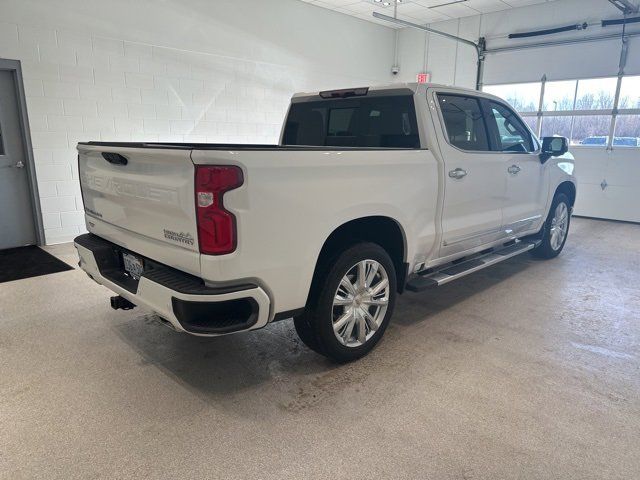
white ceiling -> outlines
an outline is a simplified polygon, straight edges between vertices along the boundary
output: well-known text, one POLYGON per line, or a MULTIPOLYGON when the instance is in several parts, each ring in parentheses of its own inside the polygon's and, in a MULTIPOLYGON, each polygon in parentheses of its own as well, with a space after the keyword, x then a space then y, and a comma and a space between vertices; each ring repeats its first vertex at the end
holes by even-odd
POLYGON ((530 5, 544 3, 551 0, 428 0, 383 0, 379 1, 371 0, 300 0, 307 3, 333 10, 387 26, 394 27, 391 23, 379 20, 371 16, 374 11, 393 16, 394 5, 397 1, 398 13, 398 18, 412 22, 422 24, 498 11, 530 5))

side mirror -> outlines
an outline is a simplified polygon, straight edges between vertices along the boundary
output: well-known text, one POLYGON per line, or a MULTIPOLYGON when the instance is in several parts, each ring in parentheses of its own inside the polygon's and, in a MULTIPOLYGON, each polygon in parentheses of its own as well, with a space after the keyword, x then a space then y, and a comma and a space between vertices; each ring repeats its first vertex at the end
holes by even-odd
POLYGON ((549 158, 561 156, 568 152, 569 146, 569 140, 565 137, 559 137, 544 137, 542 140, 542 147, 540 156, 542 163, 546 162, 549 158))

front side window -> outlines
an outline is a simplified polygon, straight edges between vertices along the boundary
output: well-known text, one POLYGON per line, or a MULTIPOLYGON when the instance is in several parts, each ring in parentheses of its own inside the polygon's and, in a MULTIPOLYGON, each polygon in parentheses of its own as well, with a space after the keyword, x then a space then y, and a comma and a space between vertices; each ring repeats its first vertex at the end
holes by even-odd
POLYGON ((522 153, 531 152, 535 150, 531 134, 524 124, 514 112, 503 105, 495 102, 489 102, 490 114, 490 120, 495 126, 495 146, 494 150, 506 152, 520 152, 522 153))
POLYGON ((420 149, 420 138, 417 123, 413 95, 393 95, 389 96, 375 96, 358 98, 330 99, 297 103, 292 104, 286 123, 283 141, 283 145, 353 147, 403 148, 420 149))
POLYGON ((438 94, 437 96, 445 126, 447 136, 450 144, 460 149, 468 151, 490 151, 486 126, 479 100, 473 97, 458 95, 438 94))

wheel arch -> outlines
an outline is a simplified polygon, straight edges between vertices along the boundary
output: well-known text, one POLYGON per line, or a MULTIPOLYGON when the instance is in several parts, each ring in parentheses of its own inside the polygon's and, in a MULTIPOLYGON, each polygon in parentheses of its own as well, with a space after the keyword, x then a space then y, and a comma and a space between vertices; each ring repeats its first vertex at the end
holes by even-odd
POLYGON ((556 189, 554 193, 554 197, 559 193, 564 193, 569 198, 570 202, 570 206, 572 209, 575 204, 576 196, 577 192, 576 187, 574 183, 570 181, 565 181, 560 183, 556 189))
POLYGON ((335 228, 326 239, 317 258, 310 289, 308 295, 307 304, 314 299, 314 292, 318 292, 318 284, 326 273, 335 258, 352 245, 362 242, 371 242, 379 245, 389 254, 394 264, 399 294, 403 292, 407 273, 408 266, 406 262, 407 248, 407 241, 405 232, 401 225, 393 218, 386 216, 368 216, 350 220, 335 228))

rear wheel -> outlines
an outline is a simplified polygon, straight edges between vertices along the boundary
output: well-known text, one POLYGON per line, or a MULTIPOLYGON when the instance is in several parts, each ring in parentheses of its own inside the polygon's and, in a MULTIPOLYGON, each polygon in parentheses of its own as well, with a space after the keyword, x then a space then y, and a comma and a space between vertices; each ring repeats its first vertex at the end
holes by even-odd
POLYGON ((537 248, 532 251, 533 255, 539 258, 550 259, 558 256, 564 247, 567 239, 570 223, 570 205, 568 197, 563 193, 558 193, 554 198, 548 217, 543 227, 542 238, 542 242, 537 248))
POLYGON ((303 314, 295 319, 295 327, 302 341, 313 350, 339 362, 351 361, 366 355, 378 342, 386 329, 393 311, 397 290, 395 268, 389 256, 383 248, 374 243, 360 243, 351 247, 338 256, 328 268, 318 284, 316 292, 312 292, 312 300, 303 314))

